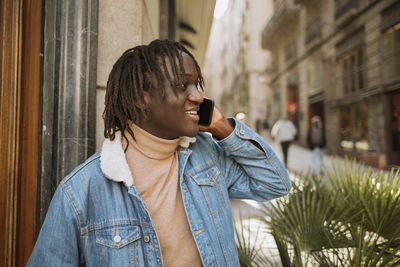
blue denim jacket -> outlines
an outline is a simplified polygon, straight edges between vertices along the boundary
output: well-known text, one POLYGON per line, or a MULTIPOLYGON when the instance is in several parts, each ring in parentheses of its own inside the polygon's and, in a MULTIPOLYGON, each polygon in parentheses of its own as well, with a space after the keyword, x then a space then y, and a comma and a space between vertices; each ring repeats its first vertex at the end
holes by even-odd
MULTIPOLYGON (((162 255, 155 228, 148 210, 134 185, 119 138, 112 141, 106 140, 102 149, 77 168, 60 183, 52 200, 33 252, 27 266, 163 266, 162 255)), ((188 147, 178 147, 179 167, 179 180, 185 209, 190 227, 204 266, 239 266, 229 198, 244 198, 265 201, 287 194, 291 186, 286 170, 271 148, 263 139, 242 123, 235 121, 235 131, 224 140, 216 141, 208 133, 198 133, 195 142, 188 147), (262 150, 253 145, 249 140, 256 141, 262 150)))

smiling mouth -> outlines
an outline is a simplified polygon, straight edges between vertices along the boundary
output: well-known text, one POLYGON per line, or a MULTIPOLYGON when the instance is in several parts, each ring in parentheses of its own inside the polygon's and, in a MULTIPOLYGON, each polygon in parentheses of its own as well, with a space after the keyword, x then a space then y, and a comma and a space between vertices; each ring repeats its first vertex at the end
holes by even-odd
POLYGON ((197 115, 197 111, 187 111, 184 113, 191 115, 197 115))

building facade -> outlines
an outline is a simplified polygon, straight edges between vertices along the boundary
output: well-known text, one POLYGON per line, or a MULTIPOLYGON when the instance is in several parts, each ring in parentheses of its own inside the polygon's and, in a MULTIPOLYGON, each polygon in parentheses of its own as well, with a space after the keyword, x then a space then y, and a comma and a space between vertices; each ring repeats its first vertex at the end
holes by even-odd
POLYGON ((246 113, 246 123, 252 127, 256 128, 256 122, 267 120, 268 108, 266 104, 266 100, 269 96, 268 83, 267 81, 269 77, 265 71, 269 61, 269 53, 261 48, 261 32, 265 22, 265 18, 272 15, 272 2, 260 0, 236 0, 234 1, 228 1, 228 5, 224 14, 219 18, 215 18, 212 26, 204 70, 206 86, 206 95, 214 99, 218 105, 227 116, 234 116, 239 113, 246 113))
POLYGON ((327 139, 327 151, 332 154, 345 155, 359 159, 373 166, 383 168, 400 165, 400 119, 399 115, 400 71, 400 2, 393 0, 332 0, 326 1, 304 0, 275 0, 274 5, 274 15, 267 23, 262 32, 262 40, 263 48, 271 52, 273 65, 270 71, 274 102, 279 103, 280 115, 288 114, 299 129, 299 142, 305 145, 311 116, 318 115, 324 119, 327 139))

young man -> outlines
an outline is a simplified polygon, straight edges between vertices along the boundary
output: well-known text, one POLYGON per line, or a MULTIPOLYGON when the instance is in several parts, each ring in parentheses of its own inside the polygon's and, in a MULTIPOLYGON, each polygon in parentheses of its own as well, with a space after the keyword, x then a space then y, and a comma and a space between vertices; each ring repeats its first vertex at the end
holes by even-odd
POLYGON ((271 136, 280 143, 283 155, 284 163, 287 168, 288 164, 288 153, 289 147, 292 142, 297 134, 297 130, 294 124, 286 117, 284 117, 276 122, 272 128, 271 132, 271 136))
POLYGON ((104 115, 106 140, 101 150, 76 169, 61 182, 54 196, 28 266, 194 266, 239 266, 235 242, 229 198, 246 198, 265 201, 287 194, 291 186, 285 168, 264 140, 243 124, 233 119, 227 120, 218 108, 214 108, 211 126, 199 126, 197 112, 204 99, 202 94, 203 80, 199 66, 189 51, 176 42, 155 40, 146 46, 140 46, 127 50, 114 65, 108 80, 104 115))

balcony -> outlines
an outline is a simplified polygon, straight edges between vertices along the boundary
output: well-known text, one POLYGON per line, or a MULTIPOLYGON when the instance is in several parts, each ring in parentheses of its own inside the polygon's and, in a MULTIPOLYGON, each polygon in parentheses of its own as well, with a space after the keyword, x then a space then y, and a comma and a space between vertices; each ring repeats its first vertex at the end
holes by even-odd
POLYGON ((305 5, 314 4, 314 2, 317 2, 318 4, 318 0, 294 0, 294 3, 300 5, 305 5))
POLYGON ((335 19, 341 18, 340 17, 345 14, 353 12, 357 7, 358 5, 358 1, 356 0, 335 0, 335 19))
POLYGON ((284 36, 287 36, 288 33, 293 30, 293 26, 297 23, 298 19, 299 8, 294 4, 292 0, 282 0, 279 6, 276 10, 274 14, 267 24, 262 33, 262 49, 272 49, 277 45, 277 40, 284 36))

